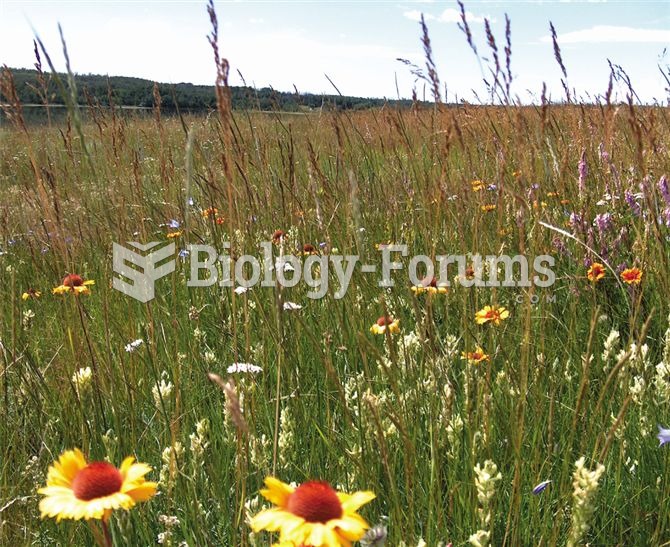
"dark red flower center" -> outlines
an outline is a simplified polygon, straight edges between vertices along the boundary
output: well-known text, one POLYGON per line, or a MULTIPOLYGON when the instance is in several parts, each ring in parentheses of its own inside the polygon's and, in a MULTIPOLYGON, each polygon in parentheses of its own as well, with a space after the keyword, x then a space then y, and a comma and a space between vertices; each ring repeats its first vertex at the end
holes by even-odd
POLYGON ((84 282, 83 278, 76 274, 67 274, 62 281, 62 285, 69 287, 73 287, 82 286, 84 282))
POLYGON ((273 241, 277 242, 285 236, 285 232, 282 230, 279 229, 274 232, 272 237, 273 241))
POLYGON ((303 518, 308 522, 314 522, 325 523, 333 519, 337 519, 341 517, 343 512, 342 505, 336 493, 330 485, 325 482, 315 481, 311 481, 302 484, 289 496, 287 504, 287 510, 293 514, 303 518))
POLYGON ((380 326, 384 326, 393 323, 394 319, 392 317, 388 316, 381 316, 377 321, 377 325, 380 326))
POLYGON ((437 278, 433 276, 429 276, 425 278, 421 281, 421 285, 424 287, 432 287, 436 288, 437 286, 437 278))
POLYGON ((122 477, 118 469, 109 463, 105 462, 92 462, 77 473, 72 483, 72 489, 76 498, 86 501, 106 496, 120 491, 123 481, 122 477))
POLYGON ((315 252, 315 248, 313 245, 309 244, 304 244, 303 247, 303 252, 307 253, 311 253, 315 252))

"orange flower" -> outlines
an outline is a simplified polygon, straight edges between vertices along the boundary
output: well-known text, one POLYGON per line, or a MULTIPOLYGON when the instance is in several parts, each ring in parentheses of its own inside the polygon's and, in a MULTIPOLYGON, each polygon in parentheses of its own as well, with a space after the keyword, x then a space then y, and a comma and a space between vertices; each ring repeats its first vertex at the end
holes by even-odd
POLYGON ((419 295, 425 292, 432 294, 444 294, 448 292, 446 285, 442 284, 438 284, 438 280, 434 276, 430 276, 423 279, 419 285, 412 286, 411 289, 415 294, 419 295))
POLYGON ((210 207, 202 211, 202 217, 205 218, 209 218, 216 217, 218 214, 218 209, 214 207, 210 207))
POLYGON ((643 273, 639 268, 635 267, 626 269, 621 272, 621 277, 623 281, 627 284, 632 284, 639 285, 642 279, 643 273))
POLYGON ((500 325, 501 321, 507 319, 511 313, 504 307, 490 306, 486 306, 482 309, 475 313, 475 320, 477 324, 481 325, 492 321, 496 326, 500 325))
POLYGON ((318 254, 318 252, 314 246, 310 244, 304 244, 302 250, 303 257, 304 256, 306 256, 318 254))
POLYGON ((61 285, 52 289, 52 294, 63 294, 69 292, 76 294, 90 294, 89 286, 94 285, 96 281, 92 280, 84 280, 79 274, 69 274, 64 277, 61 285))
POLYGON ((475 365, 481 363, 481 362, 490 360, 490 357, 482 350, 481 346, 477 346, 474 352, 462 352, 462 358, 467 360, 469 364, 475 365))
POLYGON ((222 225, 225 222, 223 217, 217 216, 216 220, 216 224, 218 225, 222 225))
POLYGON ((282 242, 286 235, 286 234, 283 230, 279 229, 278 229, 273 233, 272 238, 272 242, 276 244, 278 244, 282 242))
POLYGON ((180 237, 182 235, 182 231, 175 231, 173 232, 169 232, 167 233, 167 237, 168 239, 172 239, 180 237))
POLYGON ((381 316, 372 326, 369 331, 374 334, 381 335, 385 333, 387 328, 388 328, 390 334, 395 334, 400 333, 399 320, 394 318, 390 316, 381 316))
POLYGON ((46 486, 37 491, 44 496, 39 505, 42 517, 54 517, 59 521, 63 519, 99 519, 108 520, 114 509, 130 509, 138 502, 147 501, 156 494, 157 483, 146 481, 144 476, 152 470, 147 464, 135 463, 133 457, 126 458, 119 469, 105 461, 87 462, 80 449, 65 451, 53 465, 49 467, 46 486))
POLYGON ((484 204, 486 205, 482 205, 481 208, 482 212, 491 212, 495 210, 496 209, 496 205, 494 204, 484 204))
POLYGON ((473 193, 474 192, 478 192, 484 189, 485 188, 485 184, 483 181, 479 180, 474 180, 470 182, 473 193))
POLYGON ((596 282, 600 280, 604 277, 606 272, 602 263, 594 262, 588 270, 587 274, 587 278, 592 282, 596 282))

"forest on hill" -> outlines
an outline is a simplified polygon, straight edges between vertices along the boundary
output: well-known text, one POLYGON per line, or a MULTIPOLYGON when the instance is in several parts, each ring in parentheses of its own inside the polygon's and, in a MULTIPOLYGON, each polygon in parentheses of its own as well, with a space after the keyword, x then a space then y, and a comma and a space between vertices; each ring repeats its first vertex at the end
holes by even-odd
MULTIPOLYGON (((412 100, 393 100, 307 93, 294 93, 277 91, 271 88, 256 89, 248 86, 231 86, 232 103, 234 109, 247 110, 269 110, 293 112, 316 109, 325 107, 343 110, 361 110, 391 104, 395 106, 408 107, 412 105, 412 100)), ((96 104, 107 106, 111 102, 117 106, 130 107, 152 107, 154 103, 154 81, 132 77, 85 74, 75 74, 78 104, 96 104)), ((214 86, 179 83, 175 84, 157 83, 161 99, 161 107, 165 109, 177 109, 191 111, 214 109, 216 105, 214 86)), ((39 71, 31 69, 11 69, 20 101, 24 104, 43 104, 45 95, 48 99, 49 104, 64 104, 64 100, 52 75, 43 72, 41 84, 39 71)), ((66 80, 66 75, 60 74, 62 81, 66 80)))

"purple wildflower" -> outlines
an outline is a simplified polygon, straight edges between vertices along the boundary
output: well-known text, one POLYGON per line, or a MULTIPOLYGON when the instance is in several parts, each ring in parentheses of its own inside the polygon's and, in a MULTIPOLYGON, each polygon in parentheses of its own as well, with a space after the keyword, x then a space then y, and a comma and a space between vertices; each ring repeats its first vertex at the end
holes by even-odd
POLYGON ((658 183, 658 187, 662 197, 665 203, 670 207, 670 185, 666 176, 664 174, 660 179, 658 183))
POLYGON ((599 150, 600 158, 602 163, 609 163, 610 159, 609 153, 605 150, 603 143, 599 143, 599 150))
POLYGON ((178 220, 174 219, 170 219, 167 224, 169 228, 173 229, 177 229, 180 227, 180 223, 178 220))
POLYGON ((550 480, 546 480, 541 482, 534 487, 532 491, 533 495, 537 495, 544 491, 552 481, 550 480))
POLYGON ((602 234, 608 231, 612 228, 612 215, 609 213, 600 213, 595 217, 594 222, 594 226, 596 226, 598 230, 599 234, 603 235, 602 234))
POLYGON ((552 243, 553 246, 557 251, 563 255, 567 256, 571 256, 570 252, 563 241, 560 237, 557 236, 553 238, 552 243))
POLYGON ((640 206, 637 202, 635 194, 634 194, 627 190, 625 193, 625 199, 630 208, 631 208, 632 212, 635 216, 639 216, 641 212, 640 206))
POLYGON ((657 434, 657 438, 658 438, 660 443, 659 446, 662 446, 667 443, 670 443, 670 429, 665 429, 658 425, 659 433, 657 434))
POLYGON ((578 166, 579 175, 578 186, 580 196, 583 196, 586 188, 586 177, 588 173, 588 168, 586 160, 586 150, 583 148, 578 166))
POLYGON ((572 228, 575 231, 584 229, 583 228, 583 222, 582 217, 579 213, 573 212, 572 214, 571 212, 569 219, 569 223, 572 228))

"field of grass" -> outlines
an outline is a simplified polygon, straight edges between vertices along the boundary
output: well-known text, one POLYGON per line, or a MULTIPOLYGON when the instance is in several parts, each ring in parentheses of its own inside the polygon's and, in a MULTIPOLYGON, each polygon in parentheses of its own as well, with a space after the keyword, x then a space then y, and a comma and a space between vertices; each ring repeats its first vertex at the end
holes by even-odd
POLYGON ((88 458, 119 464, 129 454, 154 468, 147 478, 159 482, 157 496, 129 511, 115 511, 108 524, 114 545, 219 545, 269 545, 278 539, 267 532, 251 533, 247 519, 268 505, 258 494, 267 475, 295 484, 318 478, 345 492, 371 490, 377 497, 359 510, 368 523, 387 527, 387 545, 463 545, 480 530, 480 544, 503 545, 661 545, 670 541, 670 450, 657 440, 658 426, 670 426, 670 189, 670 119, 666 108, 611 104, 478 107, 470 106, 293 115, 229 112, 223 87, 218 112, 203 117, 135 117, 94 110, 84 123, 71 111, 70 123, 23 127, 19 105, 6 101, 14 122, 0 128, 0 545, 90 545, 101 538, 99 522, 40 519, 38 489, 46 484, 47 468, 67 449, 80 448, 88 458), (144 305, 113 289, 112 243, 161 241, 222 247, 231 241, 231 255, 262 255, 258 246, 280 228, 287 235, 274 252, 296 253, 309 243, 320 252, 359 255, 363 263, 380 263, 380 243, 407 243, 410 255, 552 255, 556 280, 552 287, 450 287, 446 294, 415 294, 405 269, 394 274, 395 287, 379 288, 377 276, 356 270, 346 295, 337 300, 335 277, 325 298, 311 300, 304 282, 292 288, 259 287, 243 292, 224 287, 188 287, 190 256, 181 256, 173 273, 156 283, 156 298, 144 305), (88 294, 51 294, 68 273, 95 281, 88 294), (504 306, 511 314, 499 324, 475 322, 475 314, 486 305, 504 306), (399 319, 400 333, 372 334, 370 327, 385 314, 399 319), (584 457, 584 467, 600 478, 576 484, 576 461, 584 457), (260 373, 226 372, 232 363, 251 363, 263 369, 260 373), (474 471, 489 459, 498 468, 489 481, 474 471), (591 281, 586 274, 593 262, 605 265, 604 278, 591 281), (490 357, 474 364, 463 355, 479 347, 490 357), (627 284, 620 274, 639 267, 641 282, 627 284), (553 482, 536 495, 532 488, 545 479, 553 482), (226 388, 210 380, 208 372, 221 376, 226 388))

